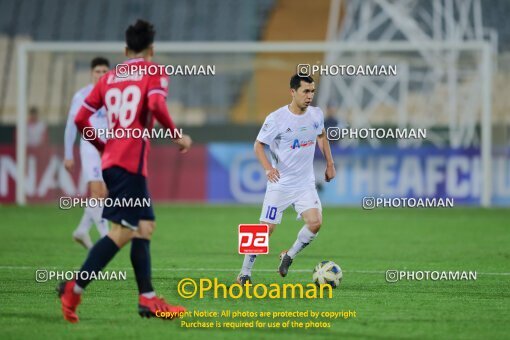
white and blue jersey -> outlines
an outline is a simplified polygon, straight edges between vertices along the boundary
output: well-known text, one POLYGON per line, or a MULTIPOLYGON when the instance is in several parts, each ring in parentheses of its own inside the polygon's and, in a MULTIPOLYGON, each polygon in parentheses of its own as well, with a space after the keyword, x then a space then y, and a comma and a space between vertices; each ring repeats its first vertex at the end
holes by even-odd
POLYGON ((309 106, 303 114, 299 115, 292 113, 286 105, 268 115, 256 139, 265 144, 269 145, 272 157, 272 166, 277 169, 280 175, 280 180, 276 183, 272 183, 268 181, 268 188, 298 189, 303 188, 315 188, 315 180, 313 164, 317 136, 321 134, 324 128, 324 118, 322 110, 317 107, 309 106))
POLYGON ((304 114, 298 115, 291 112, 286 105, 268 115, 256 139, 265 144, 269 145, 271 152, 273 168, 277 169, 280 175, 278 182, 274 183, 268 181, 266 192, 260 217, 260 221, 276 224, 281 223, 283 212, 292 205, 300 218, 303 212, 313 208, 322 210, 321 203, 315 187, 315 178, 313 164, 317 137, 322 134, 324 127, 324 119, 322 110, 317 107, 309 106, 304 114))
MULTIPOLYGON (((84 101, 92 90, 94 86, 90 84, 85 87, 77 91, 73 97, 70 110, 69 110, 67 122, 65 130, 65 138, 64 142, 65 150, 65 160, 73 160, 73 147, 77 132, 77 128, 74 122, 76 116, 84 101)), ((80 141, 80 154, 83 173, 87 182, 99 180, 102 181, 101 164, 101 160, 100 155, 96 148, 89 142, 81 138, 80 141)), ((90 117, 90 123, 95 128, 106 129, 108 126, 108 122, 105 108, 103 107, 90 117)))

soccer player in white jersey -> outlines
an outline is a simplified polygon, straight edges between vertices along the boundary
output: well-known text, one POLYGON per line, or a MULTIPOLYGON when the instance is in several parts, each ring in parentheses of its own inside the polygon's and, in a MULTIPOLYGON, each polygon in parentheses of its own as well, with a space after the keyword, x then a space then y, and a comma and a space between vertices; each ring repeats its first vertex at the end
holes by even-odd
MULTIPOLYGON (((64 166, 70 172, 74 169, 73 145, 76 138, 77 128, 74 122, 76 115, 83 103, 85 99, 102 76, 109 71, 109 61, 101 57, 96 57, 91 62, 91 73, 92 83, 77 91, 73 97, 65 130, 65 155, 64 166)), ((92 198, 102 198, 106 197, 106 187, 102 177, 101 160, 101 156, 95 147, 89 142, 82 138, 80 141, 80 152, 82 171, 82 175, 88 183, 88 189, 92 198)), ((98 231, 101 237, 105 236, 108 232, 108 221, 102 218, 102 207, 86 207, 80 222, 73 234, 73 239, 89 250, 93 245, 89 233, 92 224, 95 224, 98 231)), ((103 107, 90 118, 91 125, 95 128, 99 128, 106 129, 108 125, 106 112, 103 107)))
MULTIPOLYGON (((336 173, 330 147, 324 127, 324 118, 322 110, 317 107, 310 106, 315 93, 315 85, 312 77, 295 74, 290 81, 291 103, 282 107, 268 115, 256 139, 254 146, 255 153, 259 161, 265 170, 268 181, 260 219, 260 223, 269 225, 269 234, 273 232, 277 224, 281 223, 283 213, 291 204, 298 214, 298 219, 303 219, 305 224, 298 233, 297 238, 290 249, 281 253, 278 271, 282 278, 286 276, 289 268, 297 254, 315 239, 322 223, 322 206, 316 189, 313 163, 316 143, 327 161, 325 180, 328 182, 334 178, 336 173), (272 162, 269 161, 264 150, 266 144, 270 147, 272 162)), ((237 282, 244 285, 247 281, 251 283, 251 271, 257 255, 245 255, 241 272, 238 276, 237 282)))

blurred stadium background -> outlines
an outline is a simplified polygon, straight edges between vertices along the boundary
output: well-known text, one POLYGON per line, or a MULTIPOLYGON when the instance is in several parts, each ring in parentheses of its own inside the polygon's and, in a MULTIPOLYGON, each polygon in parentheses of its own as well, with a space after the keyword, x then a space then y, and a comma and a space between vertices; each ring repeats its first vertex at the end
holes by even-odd
MULTIPOLYGON (((252 152, 252 143, 266 114, 289 102, 288 81, 298 64, 397 64, 397 77, 346 77, 334 76, 317 78, 318 92, 314 102, 325 112, 329 126, 428 128, 428 139, 423 141, 390 141, 351 140, 334 143, 333 151, 339 175, 332 185, 322 185, 323 162, 317 157, 316 168, 321 197, 325 205, 360 205, 362 196, 453 197, 456 204, 509 206, 510 202, 510 72, 510 25, 505 15, 510 11, 509 1, 451 0, 418 1, 362 0, 262 0, 258 1, 216 0, 76 0, 0 0, 0 203, 53 202, 60 196, 85 195, 86 186, 79 174, 69 175, 62 166, 64 129, 71 98, 75 91, 90 82, 89 61, 97 55, 108 57, 113 65, 123 61, 122 43, 126 27, 140 17, 151 21, 157 27, 156 62, 168 64, 216 65, 216 76, 172 77, 168 105, 173 119, 197 141, 193 152, 182 158, 168 141, 153 141, 149 181, 154 200, 161 202, 261 203, 265 187, 265 177, 252 152), (15 154, 21 138, 28 144, 15 154), (19 67, 21 51, 27 63, 19 67), (24 183, 25 189, 15 192, 18 183, 24 183), (289 51, 281 51, 278 46, 289 46, 289 51), (222 51, 211 52, 215 45, 222 51)), ((75 159, 80 160, 76 142, 75 159)))

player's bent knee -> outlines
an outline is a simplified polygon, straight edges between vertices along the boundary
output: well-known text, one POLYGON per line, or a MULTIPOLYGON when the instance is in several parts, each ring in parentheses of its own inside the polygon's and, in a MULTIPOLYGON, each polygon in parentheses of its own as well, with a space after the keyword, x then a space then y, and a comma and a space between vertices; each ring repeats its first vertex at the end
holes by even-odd
POLYGON ((151 239, 151 237, 155 229, 156 225, 154 221, 140 221, 139 224, 138 229, 135 234, 135 237, 146 239, 151 239))
POLYGON ((312 219, 307 222, 308 227, 313 233, 317 233, 320 229, 322 224, 322 220, 319 218, 315 218, 317 219, 312 219))
POLYGON ((112 227, 108 234, 108 237, 120 248, 121 248, 133 238, 135 232, 131 229, 122 226, 118 224, 112 223, 112 227))
POLYGON ((271 235, 275 229, 275 225, 271 225, 270 227, 269 225, 269 235, 271 235))
POLYGON ((269 228, 269 234, 270 236, 273 232, 275 230, 276 226, 275 224, 265 223, 267 222, 261 222, 261 224, 267 224, 269 228))

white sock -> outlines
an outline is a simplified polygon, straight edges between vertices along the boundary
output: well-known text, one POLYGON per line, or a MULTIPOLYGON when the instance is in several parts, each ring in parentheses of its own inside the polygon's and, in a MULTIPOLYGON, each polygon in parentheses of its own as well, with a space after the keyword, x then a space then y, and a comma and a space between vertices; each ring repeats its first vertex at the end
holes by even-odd
POLYGON ((287 253, 292 259, 311 242, 314 240, 317 234, 315 234, 309 230, 307 225, 304 225, 300 231, 299 231, 297 239, 291 248, 287 253))
POLYGON ((90 212, 93 217, 93 220, 99 233, 101 237, 103 237, 108 234, 109 231, 108 224, 107 220, 102 218, 103 207, 97 206, 95 207, 89 207, 87 208, 90 212))
POLYGON ((241 274, 244 275, 251 275, 251 271, 255 262, 257 255, 250 255, 246 254, 244 259, 242 268, 241 270, 241 274))
POLYGON ((82 288, 76 284, 75 284, 73 288, 73 292, 76 294, 82 294, 83 290, 83 288, 82 288))
POLYGON ((142 293, 141 295, 149 299, 150 299, 156 296, 156 295, 154 291, 150 292, 142 293))
POLYGON ((74 233, 85 234, 89 233, 91 227, 93 222, 92 217, 88 212, 86 207, 84 211, 83 215, 74 233))

